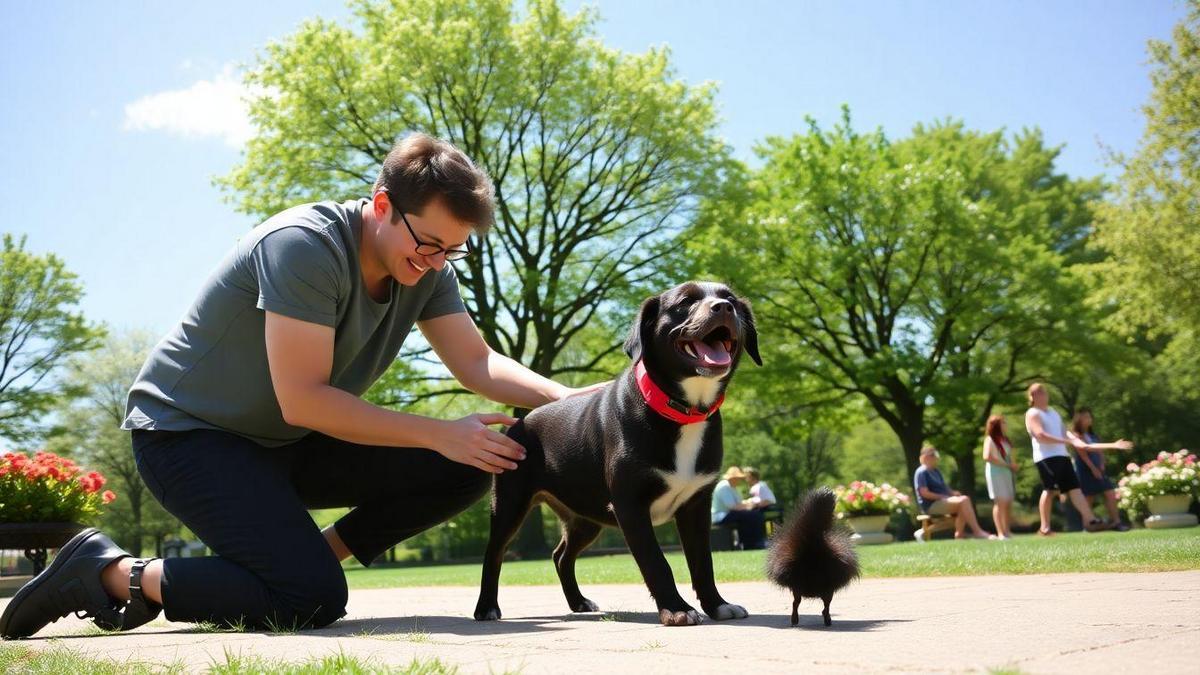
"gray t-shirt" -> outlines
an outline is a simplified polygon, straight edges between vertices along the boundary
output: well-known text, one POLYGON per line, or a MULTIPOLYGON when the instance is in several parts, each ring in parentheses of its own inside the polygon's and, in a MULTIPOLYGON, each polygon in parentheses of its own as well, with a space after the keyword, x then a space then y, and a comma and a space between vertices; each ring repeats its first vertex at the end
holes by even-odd
POLYGON ((388 368, 417 321, 465 311, 452 265, 427 272, 414 287, 391 282, 389 300, 378 303, 368 295, 362 281, 358 255, 361 238, 361 214, 367 199, 342 203, 326 202, 298 206, 273 216, 244 236, 222 261, 180 323, 152 350, 129 394, 123 429, 184 430, 203 428, 231 431, 270 448, 297 441, 311 431, 284 422, 269 373, 264 334, 265 310, 336 329, 330 385, 360 397, 388 368))

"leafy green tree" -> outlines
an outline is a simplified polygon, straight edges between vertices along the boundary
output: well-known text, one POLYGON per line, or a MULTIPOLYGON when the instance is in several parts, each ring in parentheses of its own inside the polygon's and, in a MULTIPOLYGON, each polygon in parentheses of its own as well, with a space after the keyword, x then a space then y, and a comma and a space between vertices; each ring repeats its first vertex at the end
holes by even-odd
POLYGON ((627 310, 608 301, 651 276, 698 200, 716 184, 729 152, 717 136, 712 85, 689 86, 675 78, 665 49, 630 55, 604 47, 595 37, 596 16, 590 9, 568 16, 554 0, 530 1, 519 14, 510 0, 399 0, 389 3, 355 2, 356 28, 314 19, 283 41, 271 45, 247 79, 264 93, 251 108, 260 133, 249 143, 243 164, 222 181, 241 210, 264 217, 302 200, 358 197, 370 189, 379 164, 399 135, 417 129, 453 142, 489 172, 496 184, 497 228, 460 267, 460 280, 470 310, 489 345, 548 376, 599 371, 598 365, 620 345, 613 334, 595 351, 561 358, 580 332, 602 318, 622 320, 627 310))
POLYGON ((163 539, 181 529, 178 521, 161 507, 148 491, 138 471, 131 447, 130 432, 120 429, 125 416, 127 393, 156 339, 150 334, 136 331, 109 335, 96 351, 73 356, 66 365, 64 379, 71 382, 76 391, 74 397, 61 399, 55 409, 56 423, 48 436, 47 447, 57 453, 73 457, 87 468, 100 471, 109 481, 107 487, 118 495, 117 500, 108 505, 101 517, 100 526, 131 553, 139 556, 148 540, 159 554, 163 539))
MULTIPOLYGON (((796 403, 831 406, 863 403, 898 435, 909 474, 916 468, 921 445, 931 438, 974 437, 997 397, 1040 375, 1042 345, 1069 343, 1083 284, 1062 271, 1086 230, 1090 204, 1100 195, 1100 182, 1072 180, 1052 171, 1056 148, 1046 148, 1038 131, 1024 131, 1007 140, 1002 132, 979 134, 954 121, 916 127, 909 138, 892 143, 879 131, 863 135, 853 130, 847 109, 840 124, 827 133, 810 120, 810 132, 788 139, 770 138, 758 149, 764 165, 753 173, 745 199, 710 205, 694 239, 698 255, 718 275, 731 280, 757 304, 760 325, 774 377, 789 385, 796 403), (738 246, 727 245, 735 222, 738 246)), ((969 490, 974 483, 974 444, 955 440, 960 482, 969 490)))
POLYGON ((1174 385, 1182 391, 1200 388, 1200 222, 1200 89, 1200 2, 1191 0, 1186 18, 1174 28, 1171 41, 1150 41, 1152 93, 1144 108, 1146 127, 1138 149, 1131 158, 1116 157, 1122 168, 1114 199, 1098 208, 1094 243, 1108 256, 1095 267, 1100 280, 1096 301, 1115 310, 1108 325, 1130 337, 1145 329, 1151 338, 1167 339, 1161 358, 1168 363, 1174 385))
POLYGON ((60 393, 72 393, 68 380, 65 392, 57 389, 51 375, 71 355, 94 348, 103 334, 102 328, 89 324, 75 307, 83 296, 83 290, 75 275, 67 270, 62 260, 52 253, 40 256, 25 250, 25 238, 18 239, 4 233, 0 253, 0 437, 19 442, 34 437, 41 430, 40 417, 49 410, 60 393))
MULTIPOLYGON (((221 181, 240 210, 263 217, 301 201, 354 198, 368 192, 383 158, 401 134, 418 129, 454 143, 490 173, 496 185, 497 227, 458 269, 466 304, 489 346, 546 376, 605 375, 621 344, 620 330, 610 330, 603 340, 579 341, 586 330, 623 325, 629 306, 617 301, 637 289, 653 288, 660 261, 679 246, 673 236, 685 226, 700 197, 717 187, 730 153, 718 136, 713 85, 689 85, 676 78, 665 48, 632 55, 604 47, 595 36, 596 14, 590 9, 569 16, 556 0, 531 0, 517 10, 513 0, 396 0, 392 2, 354 1, 355 27, 314 19, 286 39, 269 46, 247 80, 263 94, 250 107, 259 134, 249 142, 243 163, 221 181)), ((400 370, 390 379, 393 400, 407 402, 460 389, 429 384, 430 368, 400 370)))

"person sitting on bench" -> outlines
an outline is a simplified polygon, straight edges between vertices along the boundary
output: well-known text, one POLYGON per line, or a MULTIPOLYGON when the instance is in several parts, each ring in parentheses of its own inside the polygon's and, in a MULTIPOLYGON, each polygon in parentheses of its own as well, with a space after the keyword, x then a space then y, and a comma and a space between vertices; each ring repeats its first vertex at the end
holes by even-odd
POLYGON ((735 486, 745 480, 746 476, 738 467, 734 466, 728 469, 714 490, 711 503, 712 523, 720 525, 730 525, 736 527, 743 550, 764 549, 766 536, 764 518, 762 512, 744 503, 735 486))
POLYGON ((767 509, 776 505, 776 498, 770 488, 765 482, 761 480, 760 473, 757 469, 745 466, 742 470, 746 477, 750 497, 744 501, 752 508, 757 509, 767 509))
POLYGON ((982 529, 977 520, 971 498, 948 488, 940 472, 937 468, 940 455, 934 446, 926 446, 921 450, 920 457, 921 466, 914 473, 914 488, 921 511, 931 516, 946 515, 955 515, 955 539, 965 538, 965 531, 968 526, 976 539, 996 539, 996 536, 982 529))

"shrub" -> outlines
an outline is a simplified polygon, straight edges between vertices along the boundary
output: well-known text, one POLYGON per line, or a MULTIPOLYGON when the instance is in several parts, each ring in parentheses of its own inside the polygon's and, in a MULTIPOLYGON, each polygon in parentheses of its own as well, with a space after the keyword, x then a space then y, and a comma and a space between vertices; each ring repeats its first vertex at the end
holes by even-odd
POLYGON ((911 500, 908 495, 887 483, 879 485, 864 481, 853 481, 848 487, 839 485, 834 489, 837 500, 836 507, 839 517, 850 517, 880 515, 889 515, 894 512, 904 513, 910 509, 911 500))
POLYGON ((1180 450, 1176 453, 1160 452, 1155 459, 1141 465, 1132 462, 1126 466, 1126 473, 1119 481, 1118 491, 1121 508, 1132 513, 1140 513, 1146 508, 1149 497, 1176 494, 1188 495, 1194 498, 1200 498, 1200 467, 1195 454, 1191 454, 1186 450, 1180 450))
POLYGON ((25 454, 8 452, 0 461, 0 523, 27 522, 82 522, 98 516, 104 506, 117 498, 111 490, 102 490, 107 479, 96 471, 86 472, 73 461, 48 452, 38 452, 31 458, 25 454))

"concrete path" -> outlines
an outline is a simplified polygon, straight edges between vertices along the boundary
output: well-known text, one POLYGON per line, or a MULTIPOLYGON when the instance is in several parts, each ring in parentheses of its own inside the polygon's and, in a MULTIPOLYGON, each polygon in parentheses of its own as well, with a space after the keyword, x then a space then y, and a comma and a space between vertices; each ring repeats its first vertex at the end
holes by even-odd
POLYGON ((167 664, 175 661, 200 672, 229 653, 295 661, 341 652, 374 659, 374 663, 404 666, 415 658, 438 658, 468 673, 507 672, 570 674, 599 673, 751 673, 905 671, 926 673, 1015 669, 1030 673, 1200 673, 1200 571, 1148 574, 1087 574, 863 580, 834 599, 832 628, 821 626, 818 602, 802 606, 801 627, 789 628, 790 598, 764 583, 724 583, 723 596, 750 609, 750 619, 681 628, 660 627, 645 588, 631 585, 584 587, 585 593, 607 612, 571 616, 557 587, 501 587, 503 622, 479 623, 470 619, 477 590, 464 587, 409 588, 352 592, 347 617, 329 628, 290 635, 203 633, 161 619, 129 634, 97 635, 86 622, 64 618, 24 644, 36 648, 63 647, 96 656, 167 664))

